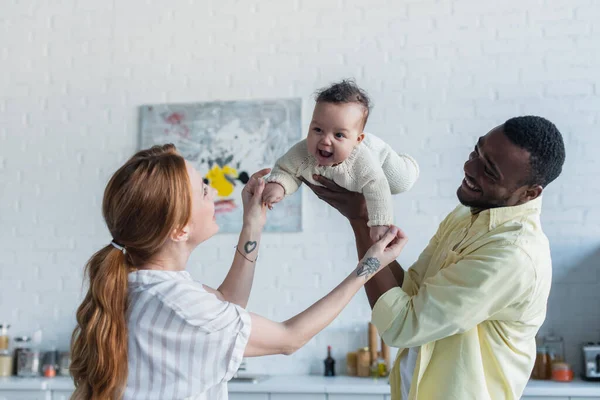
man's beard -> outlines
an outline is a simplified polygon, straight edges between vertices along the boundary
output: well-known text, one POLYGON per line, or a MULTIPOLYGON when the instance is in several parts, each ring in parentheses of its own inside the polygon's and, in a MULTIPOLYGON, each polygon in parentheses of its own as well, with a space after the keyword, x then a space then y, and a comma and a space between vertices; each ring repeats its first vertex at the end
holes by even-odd
POLYGON ((463 197, 461 188, 459 187, 456 194, 460 203, 465 206, 469 207, 473 210, 478 211, 494 208, 505 207, 507 204, 509 198, 495 199, 489 199, 484 197, 475 200, 469 199, 463 197))

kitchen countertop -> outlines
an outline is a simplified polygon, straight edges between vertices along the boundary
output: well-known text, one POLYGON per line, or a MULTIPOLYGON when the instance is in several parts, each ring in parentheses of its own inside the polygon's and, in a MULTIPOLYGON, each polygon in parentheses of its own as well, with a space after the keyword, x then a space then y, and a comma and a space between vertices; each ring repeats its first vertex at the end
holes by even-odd
MULTIPOLYGON (((311 376, 271 376, 257 383, 230 382, 228 388, 231 393, 328 393, 383 394, 389 394, 389 387, 387 379, 376 379, 341 376, 335 377, 311 376)), ((600 382, 589 382, 577 380, 569 383, 546 381, 530 381, 525 389, 524 396, 600 396, 600 382)), ((8 378, 0 378, 0 390, 61 390, 68 391, 73 389, 72 379, 67 377, 43 378, 24 378, 10 377, 8 378)))

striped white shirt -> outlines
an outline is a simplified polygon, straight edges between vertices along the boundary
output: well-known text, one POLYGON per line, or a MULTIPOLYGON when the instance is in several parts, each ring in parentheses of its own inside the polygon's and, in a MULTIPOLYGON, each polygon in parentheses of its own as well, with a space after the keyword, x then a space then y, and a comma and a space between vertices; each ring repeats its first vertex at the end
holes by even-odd
POLYGON ((237 305, 221 300, 204 289, 201 284, 193 280, 187 271, 167 271, 141 270, 129 274, 128 337, 128 378, 123 400, 144 399, 161 399, 228 400, 227 384, 239 367, 250 333, 251 326, 249 313, 237 305))

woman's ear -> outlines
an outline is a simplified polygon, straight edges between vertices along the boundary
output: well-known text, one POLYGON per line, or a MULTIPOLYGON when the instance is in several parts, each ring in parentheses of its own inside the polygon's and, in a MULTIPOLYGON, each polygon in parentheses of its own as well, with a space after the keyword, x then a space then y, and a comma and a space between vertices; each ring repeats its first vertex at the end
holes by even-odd
POLYGON ((175 242, 185 242, 190 239, 189 238, 190 227, 187 225, 182 228, 173 230, 172 234, 171 235, 171 239, 175 242))

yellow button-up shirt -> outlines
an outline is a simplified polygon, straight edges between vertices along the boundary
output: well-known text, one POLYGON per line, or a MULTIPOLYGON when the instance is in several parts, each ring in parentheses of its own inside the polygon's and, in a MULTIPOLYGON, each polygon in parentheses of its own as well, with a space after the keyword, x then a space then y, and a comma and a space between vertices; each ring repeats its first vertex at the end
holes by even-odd
POLYGON ((394 400, 401 399, 399 364, 400 357, 407 348, 420 346, 408 399, 457 399, 519 399, 530 376, 536 353, 535 337, 546 316, 546 306, 551 284, 551 260, 548 240, 542 231, 540 221, 541 197, 519 206, 490 209, 473 215, 468 207, 459 206, 447 216, 426 248, 405 275, 402 288, 393 288, 380 297, 373 310, 372 320, 386 344, 400 348, 389 379, 394 400))

